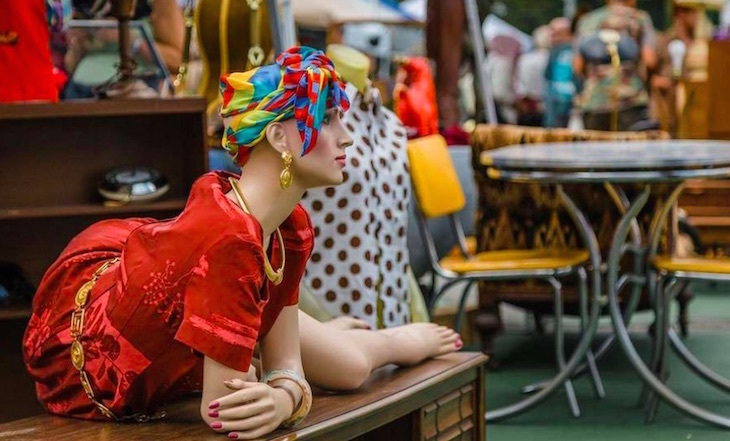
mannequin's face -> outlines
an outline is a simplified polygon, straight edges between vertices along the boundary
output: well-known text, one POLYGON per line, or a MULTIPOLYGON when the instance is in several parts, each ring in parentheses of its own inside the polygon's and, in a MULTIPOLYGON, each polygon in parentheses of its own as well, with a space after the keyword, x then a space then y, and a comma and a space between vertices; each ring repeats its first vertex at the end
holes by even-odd
POLYGON ((287 147, 294 158, 292 166, 294 182, 307 188, 338 185, 342 183, 344 179, 343 170, 346 163, 346 155, 345 148, 354 143, 343 126, 339 109, 328 109, 319 132, 316 146, 305 156, 300 157, 302 142, 294 119, 282 122, 287 138, 287 147))

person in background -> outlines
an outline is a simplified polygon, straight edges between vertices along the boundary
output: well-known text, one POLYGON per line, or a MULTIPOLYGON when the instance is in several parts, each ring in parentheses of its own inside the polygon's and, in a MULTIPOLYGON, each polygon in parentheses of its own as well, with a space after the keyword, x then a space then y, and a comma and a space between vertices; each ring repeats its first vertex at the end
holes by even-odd
MULTIPOLYGON (((176 73, 181 62, 184 39, 184 24, 182 11, 177 0, 137 0, 136 8, 133 20, 147 20, 151 28, 158 52, 172 74, 176 73)), ((110 18, 111 0, 72 0, 75 19, 99 19, 110 18)), ((133 49, 143 50, 141 43, 133 40, 132 45, 133 49)))
POLYGON ((504 124, 516 124, 518 115, 515 106, 516 95, 515 86, 516 65, 521 51, 520 44, 513 38, 506 36, 499 36, 488 42, 488 53, 483 66, 489 80, 496 106, 498 121, 504 124))
POLYGON ((545 74, 545 112, 543 125, 547 127, 567 127, 575 93, 575 85, 573 81, 573 69, 572 65, 573 57, 571 22, 568 18, 559 17, 552 20, 549 25, 552 44, 545 74))
MULTIPOLYGON (((584 15, 579 23, 576 43, 604 29, 609 29, 629 35, 640 46, 640 59, 638 63, 623 63, 621 80, 618 92, 619 120, 619 130, 626 130, 635 122, 648 119, 648 107, 649 99, 645 84, 647 73, 653 71, 657 64, 656 41, 655 31, 650 16, 646 12, 636 8, 636 0, 607 0, 607 5, 584 15)), ((610 130, 611 113, 613 112, 612 94, 613 82, 613 69, 610 64, 600 65, 588 65, 577 50, 574 57, 574 74, 584 77, 584 87, 576 101, 577 106, 582 110, 585 129, 602 130, 610 130)))
POLYGON ((50 47, 51 31, 62 28, 67 15, 68 5, 62 0, 0 0, 0 103, 36 101, 44 101, 57 102, 59 91, 67 79, 63 72, 54 69, 50 47))
MULTIPOLYGON (((55 65, 69 74, 70 79, 62 95, 62 99, 95 98, 95 87, 111 79, 117 73, 118 56, 118 34, 116 28, 97 30, 91 33, 83 29, 71 28, 65 34, 65 47, 54 47, 54 53, 63 52, 63 66, 55 65)), ((151 29, 157 51, 171 74, 175 75, 181 62, 184 42, 184 25, 182 11, 176 0, 137 0, 132 20, 146 20, 151 29)), ((72 0, 73 18, 79 20, 114 20, 111 14, 112 0, 72 0)), ((155 57, 141 35, 135 31, 130 33, 132 56, 138 64, 137 73, 156 70, 155 57)), ((153 81, 148 86, 155 89, 158 85, 153 81)))
MULTIPOLYGON (((696 34, 701 19, 708 20, 704 17, 700 17, 698 9, 686 5, 686 1, 674 0, 672 9, 673 23, 665 32, 658 34, 657 39, 658 62, 656 73, 651 79, 651 85, 652 99, 651 103, 653 114, 657 116, 661 123, 663 129, 672 133, 676 127, 675 115, 671 108, 675 103, 676 98, 672 80, 675 74, 673 71, 672 62, 669 52, 669 43, 675 40, 680 40, 685 44, 686 52, 683 62, 684 72, 675 73, 681 75, 686 73, 686 62, 691 48, 696 39, 703 37, 696 34)), ((702 60, 699 64, 703 64, 702 68, 706 69, 706 60, 702 60)))
POLYGON ((540 26, 533 31, 533 39, 535 48, 531 51, 521 55, 517 62, 516 71, 516 82, 515 87, 517 99, 515 105, 518 112, 518 124, 526 126, 543 126, 545 83, 545 72, 550 54, 551 40, 551 31, 549 26, 540 26))

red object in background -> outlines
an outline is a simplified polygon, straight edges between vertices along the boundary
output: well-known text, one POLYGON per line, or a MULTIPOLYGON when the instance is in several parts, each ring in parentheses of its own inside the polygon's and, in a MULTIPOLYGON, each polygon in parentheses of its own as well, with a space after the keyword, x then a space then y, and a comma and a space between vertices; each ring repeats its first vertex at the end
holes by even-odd
POLYGON ((444 138, 449 146, 452 145, 470 145, 469 133, 462 128, 458 125, 454 125, 442 131, 441 134, 444 138))
POLYGON ((53 68, 50 50, 50 35, 47 14, 46 0, 0 0, 0 102, 35 101, 39 100, 57 102, 58 92, 53 75, 53 68))
POLYGON ((399 68, 398 79, 394 93, 394 109, 396 114, 407 128, 415 128, 415 135, 408 138, 425 136, 438 133, 438 114, 434 81, 427 59, 422 57, 413 57, 405 61, 399 68))

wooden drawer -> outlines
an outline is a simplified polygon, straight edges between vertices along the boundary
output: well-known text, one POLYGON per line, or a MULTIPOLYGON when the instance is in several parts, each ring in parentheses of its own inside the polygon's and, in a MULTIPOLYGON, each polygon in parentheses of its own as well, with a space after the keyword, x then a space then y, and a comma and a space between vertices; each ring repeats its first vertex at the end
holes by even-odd
POLYGON ((475 405, 478 398, 473 384, 469 384, 440 398, 422 408, 420 421, 423 440, 428 441, 477 440, 477 421, 478 413, 475 405))

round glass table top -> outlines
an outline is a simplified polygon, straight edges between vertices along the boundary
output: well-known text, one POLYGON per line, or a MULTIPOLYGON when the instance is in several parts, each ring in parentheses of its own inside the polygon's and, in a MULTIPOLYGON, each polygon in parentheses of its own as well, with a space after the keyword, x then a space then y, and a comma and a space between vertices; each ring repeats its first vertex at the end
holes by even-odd
POLYGON ((713 168, 730 166, 730 141, 704 140, 650 140, 646 141, 608 141, 530 144, 510 146, 483 152, 480 158, 482 164, 491 168, 527 171, 538 171, 542 170, 571 172, 578 171, 616 171, 659 170, 663 169, 678 170, 697 168, 713 168))

